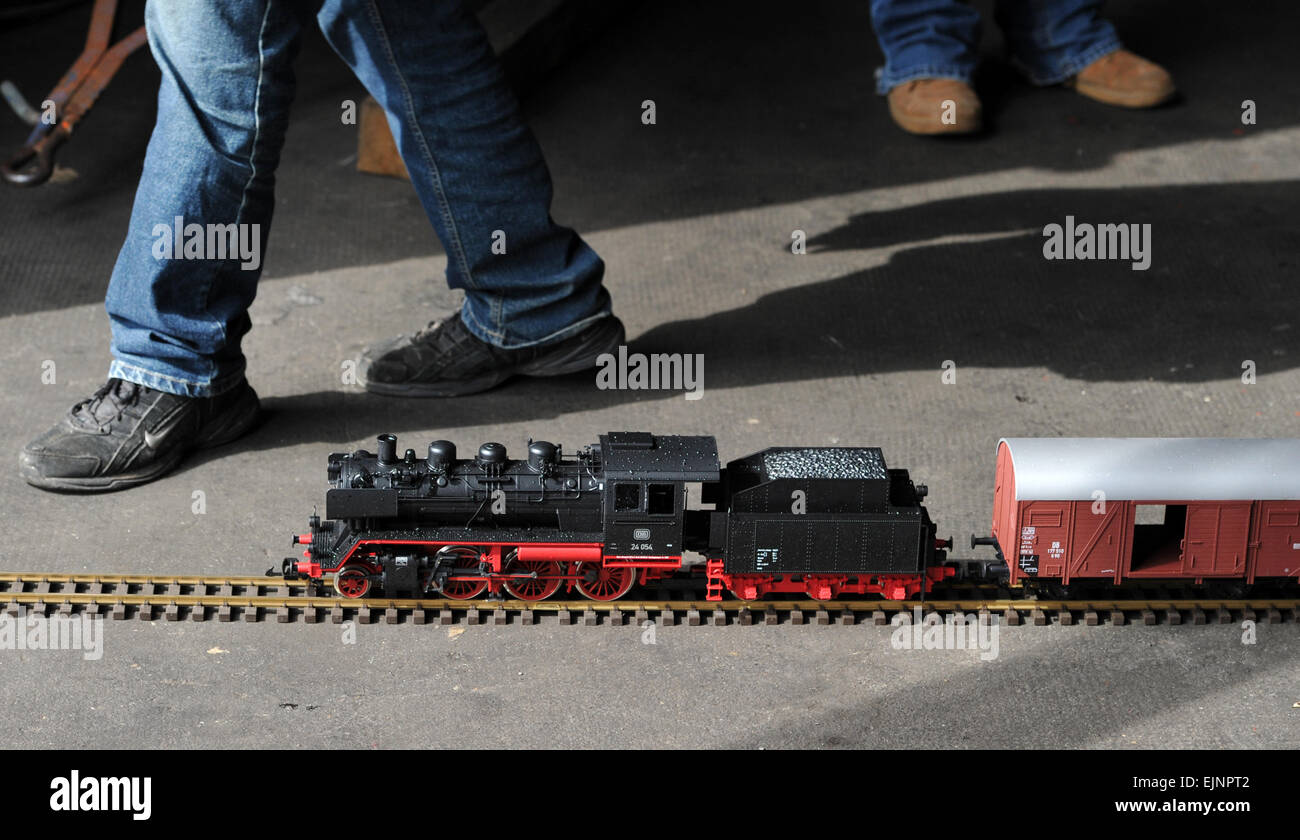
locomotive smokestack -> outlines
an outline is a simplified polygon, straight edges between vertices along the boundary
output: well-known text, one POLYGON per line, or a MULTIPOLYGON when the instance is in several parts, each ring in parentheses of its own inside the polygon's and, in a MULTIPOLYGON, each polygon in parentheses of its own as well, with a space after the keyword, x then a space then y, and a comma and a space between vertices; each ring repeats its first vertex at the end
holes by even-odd
POLYGON ((395 435, 391 434, 382 434, 377 437, 378 445, 378 462, 383 465, 392 465, 397 463, 397 439, 395 435))

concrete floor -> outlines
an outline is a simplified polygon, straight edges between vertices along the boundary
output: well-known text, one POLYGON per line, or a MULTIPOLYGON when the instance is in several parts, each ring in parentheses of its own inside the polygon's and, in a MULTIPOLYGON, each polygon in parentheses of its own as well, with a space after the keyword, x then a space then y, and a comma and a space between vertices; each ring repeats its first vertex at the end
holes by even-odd
MULTIPOLYGON (((259 573, 289 553, 288 537, 323 500, 325 455, 395 431, 406 446, 445 436, 465 448, 493 438, 515 448, 531 435, 576 447, 613 428, 716 435, 725 459, 777 444, 874 444, 932 489, 928 504, 943 534, 988 533, 996 439, 1013 435, 1300 436, 1297 193, 1300 173, 1300 104, 1281 73, 1295 64, 1281 0, 1225 10, 1218 4, 1146 0, 1113 10, 1125 41, 1176 73, 1184 101, 1146 114, 1109 109, 1061 89, 1032 89, 1006 69, 991 31, 980 81, 993 130, 954 143, 908 138, 892 126, 870 79, 879 59, 863 2, 643 4, 545 82, 525 105, 556 178, 555 217, 582 230, 608 263, 608 284, 635 350, 704 354, 706 396, 594 389, 591 375, 515 383, 489 394, 448 401, 395 401, 341 385, 340 367, 371 339, 410 330, 458 305, 441 281, 443 256, 408 184, 354 174, 354 133, 336 121, 340 101, 361 91, 319 41, 308 44, 278 191, 279 207, 246 353, 269 419, 255 434, 142 489, 97 497, 49 496, 0 471, 6 534, 0 569, 259 573), (1121 263, 1044 261, 1041 229, 1070 215, 1082 221, 1151 223, 1154 261, 1145 273, 1121 263), (656 99, 658 125, 640 124, 640 102, 656 99), (1241 126, 1241 100, 1257 102, 1258 125, 1241 126), (794 229, 807 232, 808 254, 789 253, 794 229), (1256 383, 1240 381, 1244 360, 1256 362, 1256 383), (956 363, 956 384, 940 381, 944 361, 956 363)), ((1300 744, 1300 628, 1260 626, 1256 645, 1243 645, 1239 626, 1002 628, 999 655, 893 650, 888 630, 869 627, 660 628, 650 646, 636 627, 413 627, 359 626, 352 645, 335 625, 153 624, 107 623, 104 658, 88 662, 75 653, 0 651, 0 725, 21 746, 298 746, 841 746, 1294 747, 1300 744)), ((109 359, 102 296, 124 228, 151 119, 156 71, 143 55, 132 60, 60 158, 77 176, 33 191, 0 190, 0 448, 13 453, 101 382, 109 359), (40 384, 44 361, 56 363, 56 384, 40 384)), ((51 49, 14 28, 0 35, 0 54, 17 57, 11 75, 28 93, 48 87, 75 55, 80 37, 51 49)), ((16 146, 25 132, 3 114, 0 139, 16 146)))

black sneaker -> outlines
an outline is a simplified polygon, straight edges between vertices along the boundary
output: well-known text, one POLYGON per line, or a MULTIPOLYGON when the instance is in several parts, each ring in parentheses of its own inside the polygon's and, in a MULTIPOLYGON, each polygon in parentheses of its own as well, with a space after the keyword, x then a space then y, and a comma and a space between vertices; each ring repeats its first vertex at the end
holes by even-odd
POLYGON ((535 376, 557 376, 594 368, 599 354, 616 352, 619 345, 625 342, 624 326, 617 317, 611 315, 601 319, 574 336, 553 344, 509 350, 496 347, 474 336, 457 315, 434 323, 413 336, 404 336, 365 350, 361 356, 360 377, 367 391, 388 395, 414 397, 439 397, 465 395, 487 390, 516 375, 535 376))
POLYGON ((121 489, 153 481, 175 468, 189 451, 234 441, 255 425, 259 410, 258 396, 246 382, 214 398, 183 398, 114 378, 88 398, 76 404, 59 423, 24 448, 19 457, 21 476, 30 484, 44 489, 91 492, 121 489))

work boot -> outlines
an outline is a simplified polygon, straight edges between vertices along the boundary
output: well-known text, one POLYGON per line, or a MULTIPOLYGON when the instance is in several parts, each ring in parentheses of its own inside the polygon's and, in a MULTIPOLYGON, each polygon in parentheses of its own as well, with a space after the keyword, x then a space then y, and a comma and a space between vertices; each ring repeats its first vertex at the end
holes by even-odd
POLYGON ((1167 102, 1176 94, 1176 87, 1170 74, 1160 66, 1124 49, 1119 49, 1096 60, 1065 84, 1085 96, 1106 104, 1129 108, 1148 108, 1167 102))
POLYGON ((950 79, 917 79, 899 85, 890 90, 887 96, 891 117, 904 131, 920 135, 965 134, 980 131, 982 124, 982 106, 976 93, 968 83, 950 79))
POLYGON ((624 326, 613 314, 602 318, 574 336, 552 344, 508 350, 494 346, 472 335, 458 315, 432 323, 413 336, 404 336, 364 350, 359 367, 362 383, 369 392, 395 396, 418 397, 439 397, 465 395, 487 390, 516 375, 535 376, 559 376, 595 367, 598 355, 615 352, 625 341, 624 326))
POLYGON ((189 398, 162 392, 113 377, 91 396, 77 403, 59 423, 26 446, 19 455, 20 474, 31 485, 49 490, 96 492, 121 489, 153 481, 175 468, 190 451, 231 442, 254 427, 260 410, 257 395, 246 382, 214 398, 189 398))

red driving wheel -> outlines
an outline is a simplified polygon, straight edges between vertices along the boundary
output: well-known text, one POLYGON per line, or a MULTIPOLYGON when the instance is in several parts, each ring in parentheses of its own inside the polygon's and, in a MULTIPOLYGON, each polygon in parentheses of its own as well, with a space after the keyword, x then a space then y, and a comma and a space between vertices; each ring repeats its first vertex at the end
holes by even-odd
POLYGON ((579 565, 576 587, 582 595, 593 600, 604 601, 612 601, 622 597, 629 591, 636 579, 636 570, 632 568, 607 567, 600 563, 590 562, 579 565))
POLYGON ((347 566, 337 573, 334 582, 334 586, 337 592, 345 598, 355 599, 364 597, 370 590, 371 583, 366 570, 357 566, 347 566))
POLYGON ((480 596, 486 589, 488 585, 487 580, 461 578, 463 579, 448 579, 441 592, 444 597, 454 600, 469 600, 480 596))
POLYGON ((536 573, 536 578, 508 578, 504 584, 505 590, 517 599, 529 601, 539 601, 548 598, 558 590, 562 582, 563 569, 560 563, 554 561, 536 560, 515 561, 508 570, 507 574, 536 573))

